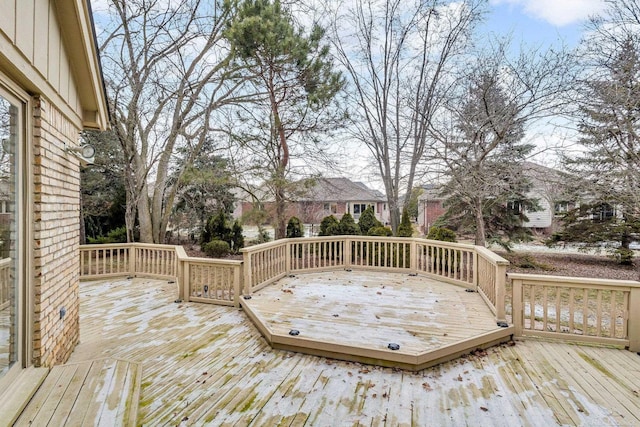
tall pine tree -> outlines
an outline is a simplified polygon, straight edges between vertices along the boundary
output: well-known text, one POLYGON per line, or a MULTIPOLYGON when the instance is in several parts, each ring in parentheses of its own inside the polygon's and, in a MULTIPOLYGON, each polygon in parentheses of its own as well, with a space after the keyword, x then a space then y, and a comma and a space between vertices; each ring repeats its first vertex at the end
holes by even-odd
POLYGON ((580 108, 581 118, 579 126, 581 137, 579 141, 585 153, 576 158, 565 158, 565 166, 583 183, 579 187, 582 197, 582 202, 579 207, 564 216, 565 230, 554 238, 566 241, 579 241, 595 247, 608 242, 615 242, 614 252, 619 261, 626 264, 630 263, 634 253, 629 249, 630 242, 640 237, 640 45, 636 37, 628 36, 618 45, 613 54, 602 57, 596 74, 583 85, 580 108))

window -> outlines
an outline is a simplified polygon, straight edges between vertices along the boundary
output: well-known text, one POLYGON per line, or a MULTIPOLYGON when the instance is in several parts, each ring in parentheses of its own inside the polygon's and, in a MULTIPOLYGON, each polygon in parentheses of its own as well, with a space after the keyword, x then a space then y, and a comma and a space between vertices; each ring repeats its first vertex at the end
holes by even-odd
POLYGON ((610 204, 604 203, 593 209, 592 218, 594 222, 602 222, 610 220, 615 216, 615 210, 610 204))
POLYGON ((519 215, 522 211, 522 206, 520 202, 518 201, 511 201, 507 203, 507 211, 513 215, 519 215))
POLYGON ((335 203, 324 203, 324 210, 326 213, 335 214, 337 213, 337 204, 335 203))
POLYGON ((371 206, 375 214, 375 206, 372 204, 353 204, 353 213, 356 218, 364 212, 368 206, 371 206))
POLYGON ((568 212, 569 208, 569 203, 567 202, 556 202, 554 205, 554 213, 557 215, 562 214, 568 212))

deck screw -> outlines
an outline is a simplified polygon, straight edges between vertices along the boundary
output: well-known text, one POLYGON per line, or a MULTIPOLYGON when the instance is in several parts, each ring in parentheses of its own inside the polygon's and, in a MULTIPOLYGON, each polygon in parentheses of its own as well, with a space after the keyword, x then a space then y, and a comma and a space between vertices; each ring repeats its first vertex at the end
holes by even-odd
POLYGON ((293 336, 297 336, 301 333, 297 330, 293 329, 289 331, 289 335, 293 336))
POLYGON ((395 343, 389 343, 387 347, 389 349, 395 351, 400 349, 400 345, 395 343))
POLYGON ((245 295, 244 294, 243 299, 248 300, 252 298, 252 296, 250 295, 245 295))

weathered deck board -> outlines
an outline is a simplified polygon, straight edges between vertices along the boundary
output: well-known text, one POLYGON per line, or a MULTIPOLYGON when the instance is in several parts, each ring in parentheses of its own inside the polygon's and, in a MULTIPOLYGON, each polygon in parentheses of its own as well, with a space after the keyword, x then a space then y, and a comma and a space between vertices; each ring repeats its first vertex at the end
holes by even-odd
POLYGON ((555 425, 564 422, 570 425, 640 425, 640 356, 623 350, 579 346, 530 340, 520 341, 513 347, 505 345, 415 373, 333 360, 271 349, 241 311, 232 308, 193 304, 175 304, 175 285, 149 280, 136 279, 113 284, 106 282, 89 282, 81 284, 81 343, 72 357, 74 362, 105 357, 134 360, 142 366, 142 383, 138 425, 289 425, 293 426, 340 425, 395 426, 423 425, 452 426, 470 425, 523 426, 555 425))
POLYGON ((89 426, 129 425, 136 419, 137 397, 139 390, 139 364, 113 359, 98 359, 79 363, 72 363, 54 367, 16 422, 15 426, 62 426, 66 425, 89 426))
POLYGON ((333 271, 306 274, 286 278, 253 294, 252 299, 241 302, 262 321, 271 333, 285 335, 292 329, 300 330, 300 337, 332 344, 345 345, 374 350, 386 350, 388 343, 400 344, 399 354, 416 355, 462 341, 484 333, 500 330, 493 315, 479 294, 466 292, 464 288, 439 282, 422 277, 398 273, 394 274, 362 271, 333 271))

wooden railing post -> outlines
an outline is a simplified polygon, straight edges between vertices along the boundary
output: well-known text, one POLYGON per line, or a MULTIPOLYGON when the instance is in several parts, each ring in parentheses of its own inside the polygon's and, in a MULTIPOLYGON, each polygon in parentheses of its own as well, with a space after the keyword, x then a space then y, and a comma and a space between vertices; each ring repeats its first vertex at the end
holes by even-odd
POLYGON ((512 279, 512 320, 514 327, 515 331, 514 335, 517 337, 521 337, 523 333, 524 318, 523 295, 523 279, 512 279))
POLYGON ((418 254, 417 243, 416 239, 412 239, 410 245, 410 269, 413 274, 417 273, 418 258, 418 254))
POLYGON ((243 276, 243 264, 242 264, 234 269, 234 307, 239 308, 240 293, 242 288, 243 276))
POLYGON ((628 309, 629 311, 628 327, 629 343, 629 350, 635 352, 640 353, 640 287, 633 287, 630 292, 629 305, 628 309))
POLYGON ((244 249, 240 251, 243 252, 243 282, 243 296, 251 296, 252 271, 251 258, 251 254, 244 249))
POLYGON ((507 325, 506 318, 505 302, 506 286, 506 264, 498 263, 495 268, 495 275, 496 297, 495 305, 496 313, 496 320, 498 324, 503 325, 507 325))
POLYGON ((349 238, 345 238, 344 241, 344 258, 345 256, 344 264, 345 268, 351 268, 352 266, 352 240, 349 238))
POLYGON ((291 239, 287 239, 285 246, 285 264, 286 262, 285 269, 286 273, 289 274, 292 270, 291 266, 292 262, 292 258, 291 254, 293 245, 291 239))
POLYGON ((136 272, 137 254, 137 249, 135 244, 131 243, 128 248, 129 258, 129 275, 131 276, 135 276, 136 272))
POLYGON ((478 260, 479 258, 477 250, 474 250, 473 255, 473 264, 472 268, 473 276, 472 281, 473 279, 473 285, 475 289, 476 290, 477 290, 479 285, 478 278, 478 267, 479 269, 478 263, 479 265, 478 260))

